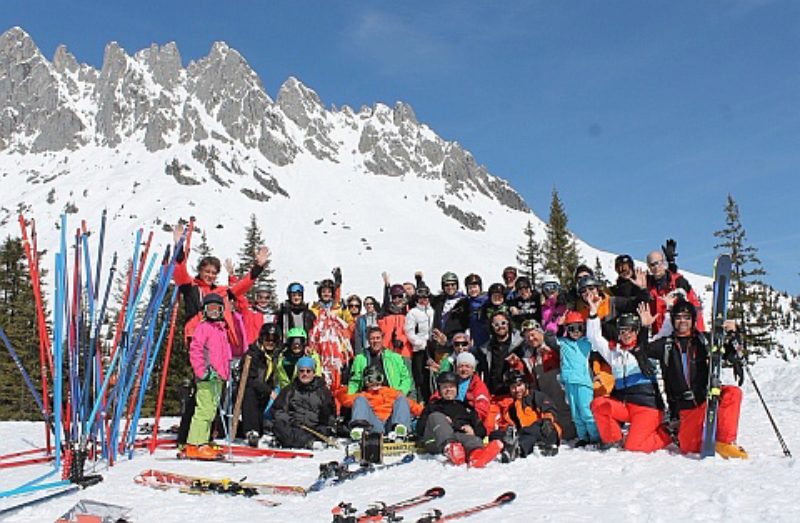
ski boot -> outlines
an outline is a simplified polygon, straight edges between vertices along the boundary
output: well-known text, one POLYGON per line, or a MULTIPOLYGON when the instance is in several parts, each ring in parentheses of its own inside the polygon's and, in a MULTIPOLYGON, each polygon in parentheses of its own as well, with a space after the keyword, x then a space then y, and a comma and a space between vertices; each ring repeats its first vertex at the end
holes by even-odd
POLYGON ((443 453, 453 465, 462 465, 466 463, 466 452, 462 444, 456 441, 452 441, 444 446, 443 453))
POLYGON ((493 440, 483 447, 472 451, 469 456, 469 466, 473 468, 482 468, 495 459, 500 454, 503 449, 503 442, 500 440, 493 440))
POLYGON ((246 439, 247 443, 250 447, 257 448, 259 444, 261 437, 256 430, 250 430, 246 435, 246 439))
POLYGON ((748 459, 749 457, 746 451, 742 447, 737 445, 734 443, 727 443, 717 442, 715 446, 716 452, 721 456, 726 459, 733 458, 744 459, 748 459))

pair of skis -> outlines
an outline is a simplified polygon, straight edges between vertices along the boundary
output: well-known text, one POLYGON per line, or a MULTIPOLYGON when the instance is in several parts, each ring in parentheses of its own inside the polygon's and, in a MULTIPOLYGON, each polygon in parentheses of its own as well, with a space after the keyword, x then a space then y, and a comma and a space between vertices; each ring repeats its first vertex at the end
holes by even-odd
POLYGON ((378 465, 370 463, 361 463, 358 468, 351 470, 348 466, 356 461, 353 456, 347 456, 344 461, 321 464, 319 478, 308 489, 309 492, 315 492, 321 490, 326 487, 338 485, 342 483, 374 472, 404 465, 413 462, 415 457, 414 454, 407 454, 398 461, 393 463, 378 465))
POLYGON ((307 490, 303 487, 299 486, 244 482, 244 479, 238 481, 226 478, 222 479, 188 475, 153 469, 148 469, 137 475, 134 480, 137 484, 158 489, 177 489, 182 492, 198 494, 211 493, 225 494, 235 496, 252 497, 260 495, 291 495, 306 496, 307 490))
MULTIPOLYGON (((390 504, 379 502, 375 504, 361 514, 356 516, 356 511, 350 503, 341 503, 332 509, 333 523, 378 523, 384 521, 397 522, 403 519, 398 513, 421 505, 445 496, 445 490, 440 487, 434 487, 421 494, 390 504)), ((481 512, 507 504, 513 501, 516 497, 515 492, 506 492, 489 502, 477 505, 458 511, 446 514, 439 510, 435 509, 418 519, 416 523, 434 523, 450 521, 465 518, 481 512)))

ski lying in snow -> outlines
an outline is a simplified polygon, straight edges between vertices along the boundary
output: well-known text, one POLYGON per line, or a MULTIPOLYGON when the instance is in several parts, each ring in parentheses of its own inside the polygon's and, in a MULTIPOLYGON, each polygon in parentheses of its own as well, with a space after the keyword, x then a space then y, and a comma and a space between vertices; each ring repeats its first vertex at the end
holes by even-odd
POLYGON ((448 514, 444 514, 440 511, 435 509, 429 514, 417 520, 417 523, 436 523, 465 518, 480 512, 507 504, 513 501, 516 497, 515 492, 507 492, 497 497, 493 501, 448 514))
MULTIPOLYGON (((384 457, 389 456, 396 456, 410 453, 425 454, 426 452, 424 448, 417 445, 417 443, 412 441, 398 442, 391 442, 383 441, 381 448, 381 452, 384 457)), ((359 448, 355 449, 354 453, 357 459, 365 459, 363 450, 359 444, 359 448)))
POLYGON ((357 516, 355 515, 357 511, 350 503, 343 502, 332 509, 333 519, 333 523, 378 523, 385 520, 392 521, 398 521, 403 518, 397 518, 396 513, 404 511, 444 496, 446 491, 441 487, 434 487, 421 494, 393 503, 389 504, 382 502, 376 502, 362 514, 357 516))
POLYGON ((392 468, 413 462, 415 457, 413 454, 407 454, 399 461, 387 464, 377 465, 366 463, 360 464, 358 468, 351 470, 347 466, 355 460, 352 456, 348 456, 344 462, 333 462, 320 465, 320 475, 317 481, 308 488, 308 492, 315 492, 320 490, 327 486, 333 486, 338 485, 346 481, 360 477, 370 473, 392 468))
POLYGON ((727 318, 727 299, 731 273, 731 259, 729 255, 724 254, 719 256, 715 262, 714 271, 712 322, 708 387, 708 394, 706 404, 706 411, 703 428, 701 450, 700 454, 701 458, 710 457, 715 455, 717 420, 721 389, 720 377, 722 361, 724 337, 724 323, 727 318))
POLYGON ((230 458, 225 454, 220 454, 212 459, 208 459, 189 457, 179 453, 171 456, 159 456, 155 457, 155 461, 192 461, 212 463, 241 464, 247 464, 258 463, 260 456, 239 457, 237 456, 230 458))
POLYGON ((255 448, 248 445, 240 445, 234 444, 230 446, 226 445, 219 446, 220 450, 226 453, 230 450, 234 456, 249 457, 266 457, 286 459, 303 458, 313 458, 314 454, 306 451, 268 448, 255 448))
POLYGON ((297 495, 302 496, 306 495, 306 489, 300 486, 268 484, 237 481, 227 478, 219 479, 188 475, 153 469, 147 469, 133 478, 137 484, 159 489, 169 489, 173 488, 190 493, 216 493, 249 497, 268 494, 275 495, 297 495))

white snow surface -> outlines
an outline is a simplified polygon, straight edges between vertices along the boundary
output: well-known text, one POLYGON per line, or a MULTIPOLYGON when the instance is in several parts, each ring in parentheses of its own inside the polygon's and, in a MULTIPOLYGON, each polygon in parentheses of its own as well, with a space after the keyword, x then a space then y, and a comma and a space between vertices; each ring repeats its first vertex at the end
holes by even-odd
MULTIPOLYGON (((257 482, 308 485, 317 477, 318 463, 341 458, 343 451, 329 450, 315 453, 314 459, 271 459, 243 465, 158 460, 173 453, 162 449, 153 456, 141 452, 131 460, 123 459, 111 468, 97 467, 105 481, 88 489, 17 512, 8 521, 21 522, 52 522, 80 499, 91 499, 131 507, 134 522, 217 521, 330 522, 330 509, 345 499, 362 509, 377 500, 389 502, 419 493, 435 485, 446 488, 445 497, 404 513, 407 521, 414 521, 427 509, 435 507, 447 512, 489 500, 506 491, 514 490, 519 496, 511 505, 472 517, 468 521, 771 521, 800 522, 800 505, 795 498, 799 476, 795 458, 785 458, 753 388, 746 382, 739 429, 739 443, 749 451, 750 460, 697 459, 666 450, 649 455, 619 451, 601 452, 563 448, 555 458, 531 457, 505 465, 495 461, 484 469, 454 467, 423 455, 413 463, 393 470, 379 472, 303 497, 271 496, 283 504, 269 509, 250 499, 217 495, 194 496, 173 491, 161 491, 136 485, 132 477, 143 469, 154 468, 220 478, 227 477, 257 482)), ((751 370, 790 449, 800 453, 800 360, 761 359, 751 370)), ((0 422, 0 454, 44 445, 41 423, 0 422)), ((47 471, 47 466, 37 466, 0 471, 0 489, 12 488, 47 471)), ((1 509, 26 498, 0 499, 1 509)))

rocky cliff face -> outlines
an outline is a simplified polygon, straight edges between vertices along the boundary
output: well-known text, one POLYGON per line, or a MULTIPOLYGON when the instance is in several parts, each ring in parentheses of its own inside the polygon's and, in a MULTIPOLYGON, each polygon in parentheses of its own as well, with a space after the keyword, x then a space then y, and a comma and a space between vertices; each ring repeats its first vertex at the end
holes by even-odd
MULTIPOLYGON (((410 106, 398 101, 393 108, 380 103, 355 113, 351 108, 326 109, 317 93, 292 77, 281 86, 275 101, 267 94, 259 77, 237 51, 218 41, 207 56, 184 66, 176 44, 152 45, 130 56, 115 41, 107 44, 100 71, 79 62, 61 45, 50 62, 45 58, 27 33, 15 27, 0 35, 0 153, 37 153, 73 151, 89 145, 115 149, 126 143, 141 144, 151 154, 188 143, 201 157, 205 172, 185 172, 174 167, 186 163, 184 157, 166 166, 169 174, 186 183, 214 182, 225 186, 225 176, 248 177, 269 194, 280 194, 280 185, 268 168, 290 166, 303 154, 322 162, 353 164, 354 169, 380 176, 442 180, 445 194, 433 195, 455 198, 446 205, 447 216, 469 216, 468 201, 479 193, 512 210, 529 211, 524 201, 506 182, 493 176, 457 143, 444 140, 420 122, 410 106), (235 160, 242 156, 262 156, 268 167, 242 169, 235 160), (357 150, 343 146, 350 141, 357 142, 357 150)), ((480 224, 480 215, 461 222, 469 227, 480 224)))

